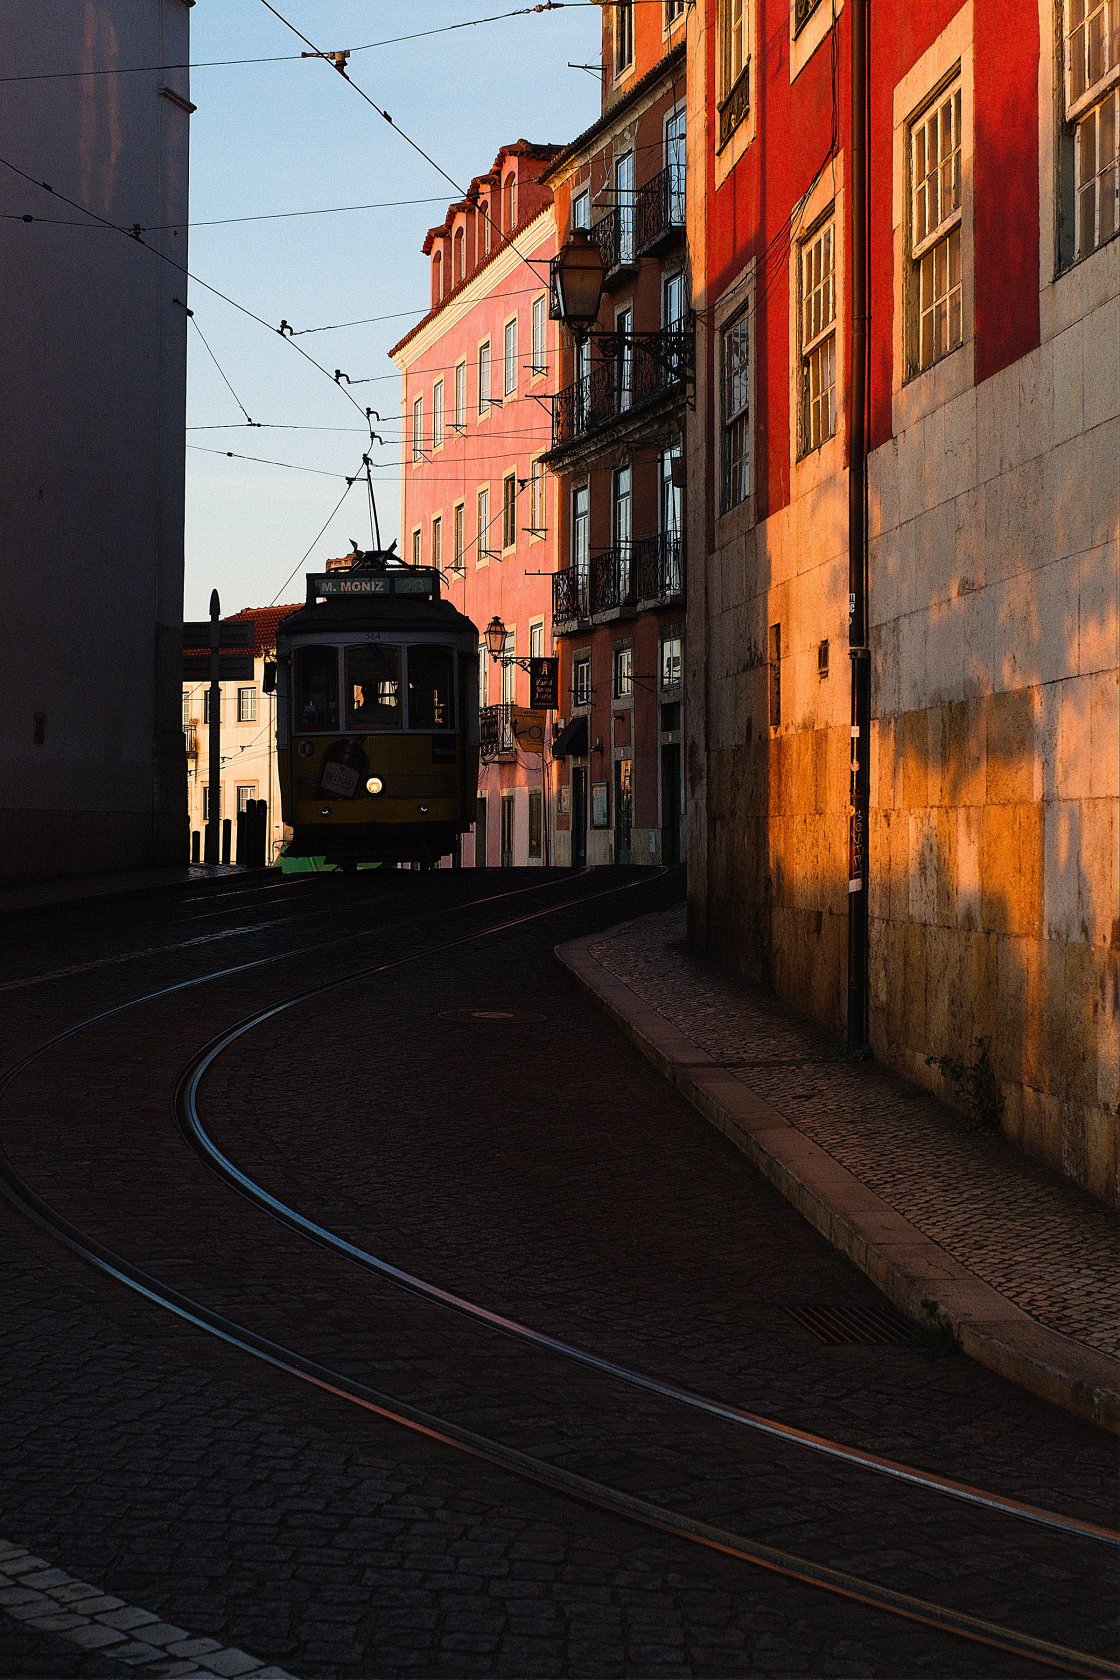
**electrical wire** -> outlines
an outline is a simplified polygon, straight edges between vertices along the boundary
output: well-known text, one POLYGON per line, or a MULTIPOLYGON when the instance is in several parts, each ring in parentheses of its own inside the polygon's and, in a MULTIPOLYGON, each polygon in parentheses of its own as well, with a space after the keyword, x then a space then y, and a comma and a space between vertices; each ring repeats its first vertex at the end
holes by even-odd
POLYGON ((230 381, 202 330, 193 311, 188 318, 190 322, 194 327, 222 379, 244 417, 245 422, 251 427, 255 424, 230 381))

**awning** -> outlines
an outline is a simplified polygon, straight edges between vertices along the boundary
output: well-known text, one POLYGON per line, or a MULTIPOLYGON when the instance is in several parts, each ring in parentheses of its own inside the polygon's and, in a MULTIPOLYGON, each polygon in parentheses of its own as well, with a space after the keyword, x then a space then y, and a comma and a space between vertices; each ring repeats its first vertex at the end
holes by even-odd
POLYGON ((586 754, 588 749, 588 721, 586 713, 570 720, 560 733, 552 747, 553 758, 562 759, 571 756, 581 756, 586 754))

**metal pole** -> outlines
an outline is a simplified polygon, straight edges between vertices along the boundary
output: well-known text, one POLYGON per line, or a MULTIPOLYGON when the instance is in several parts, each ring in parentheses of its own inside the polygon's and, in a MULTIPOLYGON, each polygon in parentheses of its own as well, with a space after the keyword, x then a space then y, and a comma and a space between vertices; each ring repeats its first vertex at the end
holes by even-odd
POLYGON ((221 759, 220 736, 221 693, 220 680, 220 603, 216 588, 211 594, 209 607, 210 617, 210 663, 208 739, 209 755, 208 784, 209 820, 206 826, 205 861, 209 866, 219 863, 219 852, 221 825, 221 759))
POLYGON ((849 810, 847 1041, 852 1050, 867 1046, 869 1025, 868 906, 869 758, 871 710, 867 542, 868 366, 868 241, 867 237, 869 102, 868 0, 850 0, 852 56, 851 77, 851 326, 852 355, 848 420, 849 444, 849 647, 851 667, 851 712, 849 810))

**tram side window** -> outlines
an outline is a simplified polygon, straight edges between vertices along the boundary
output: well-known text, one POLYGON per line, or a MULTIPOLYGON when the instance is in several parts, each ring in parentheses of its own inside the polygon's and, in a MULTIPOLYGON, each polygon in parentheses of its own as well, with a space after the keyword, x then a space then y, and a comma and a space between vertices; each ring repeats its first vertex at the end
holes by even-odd
POLYGON ((396 729, 402 726, 400 649, 394 646, 372 645, 351 647, 347 652, 346 681, 347 727, 353 729, 396 729))
POLYGON ((454 727, 454 665, 452 649, 440 646, 415 646, 410 648, 408 657, 409 725, 411 729, 449 729, 454 727))
POLYGON ((297 727, 310 730, 338 728, 338 701, 337 654, 335 648, 311 646, 300 649, 296 656, 297 727))

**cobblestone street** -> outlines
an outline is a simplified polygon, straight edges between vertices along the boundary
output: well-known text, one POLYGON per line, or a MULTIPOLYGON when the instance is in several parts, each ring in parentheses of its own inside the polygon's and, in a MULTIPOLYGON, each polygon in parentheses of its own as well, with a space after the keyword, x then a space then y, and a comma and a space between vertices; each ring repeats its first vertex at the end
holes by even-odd
MULTIPOLYGON (((199 1084, 198 1113, 214 1145, 261 1189, 359 1250, 494 1312, 658 1379, 836 1441, 1094 1524, 1114 1520, 1111 1439, 984 1371, 929 1333, 824 1344, 795 1317, 801 1307, 879 1311, 882 1299, 641 1056, 572 984, 552 949, 672 901, 667 877, 601 870, 588 877, 463 872, 208 886, 52 915, 7 919, 5 1060, 9 1069, 53 1035, 89 1023, 13 1074, 0 1097, 0 1137, 15 1173, 72 1225, 167 1288, 343 1376, 571 1472, 811 1561, 1103 1658, 1117 1649, 1108 1623, 1113 1550, 853 1468, 618 1383, 389 1287, 381 1276, 280 1224, 218 1177, 179 1131, 172 1104, 177 1079, 203 1045, 250 1014, 275 1011, 224 1051, 199 1084)), ((15 1677, 156 1674, 415 1676, 1021 1676, 1043 1666, 838 1597, 543 1488, 278 1370, 87 1266, 5 1202, 0 1209, 0 1274, 7 1354, 0 1405, 6 1499, 0 1533, 0 1671, 15 1677)))

